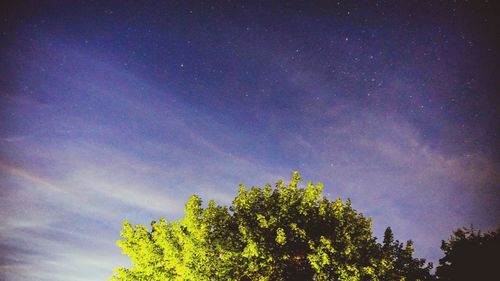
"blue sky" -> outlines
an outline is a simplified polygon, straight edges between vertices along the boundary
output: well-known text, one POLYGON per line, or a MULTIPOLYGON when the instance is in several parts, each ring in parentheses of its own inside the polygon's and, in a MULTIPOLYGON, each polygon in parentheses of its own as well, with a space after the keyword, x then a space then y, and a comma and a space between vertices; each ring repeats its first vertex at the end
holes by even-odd
POLYGON ((250 186, 290 179, 293 170, 298 170, 305 181, 323 182, 328 198, 351 198, 354 207, 373 219, 374 233, 380 238, 386 226, 391 226, 399 240, 414 239, 417 256, 436 262, 440 255, 440 240, 448 238, 454 228, 471 225, 486 230, 498 225, 499 204, 498 113, 498 47, 492 3, 437 4, 432 2, 398 5, 382 2, 350 4, 341 2, 328 5, 296 3, 195 2, 151 4, 48 1, 7 7, 2 12, 1 74, 0 191, 0 279, 13 281, 36 280, 107 280, 115 267, 129 264, 116 245, 123 219, 146 225, 160 217, 181 218, 185 201, 192 193, 230 205, 240 183, 250 186))

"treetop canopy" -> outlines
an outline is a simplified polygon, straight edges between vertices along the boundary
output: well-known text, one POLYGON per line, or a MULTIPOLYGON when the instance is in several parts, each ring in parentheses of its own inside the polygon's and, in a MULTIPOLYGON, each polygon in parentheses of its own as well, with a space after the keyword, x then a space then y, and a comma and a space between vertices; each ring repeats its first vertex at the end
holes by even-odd
POLYGON ((405 247, 398 240, 394 241, 392 231, 387 229, 383 245, 378 243, 371 230, 371 221, 353 208, 349 199, 345 202, 339 199, 330 202, 322 193, 323 185, 310 182, 303 188, 299 187, 300 177, 298 172, 294 172, 289 184, 279 180, 274 188, 268 184, 263 188, 254 187, 247 189, 241 184, 238 194, 229 207, 217 205, 212 199, 203 209, 201 198, 193 194, 186 204, 184 217, 177 221, 168 222, 164 219, 151 222, 151 229, 141 225, 133 226, 125 220, 121 234, 122 239, 116 242, 131 259, 133 267, 116 269, 111 281, 162 280, 377 280, 426 280, 430 277, 429 270, 432 265, 425 265, 425 260, 412 258, 413 248, 410 240, 405 247))

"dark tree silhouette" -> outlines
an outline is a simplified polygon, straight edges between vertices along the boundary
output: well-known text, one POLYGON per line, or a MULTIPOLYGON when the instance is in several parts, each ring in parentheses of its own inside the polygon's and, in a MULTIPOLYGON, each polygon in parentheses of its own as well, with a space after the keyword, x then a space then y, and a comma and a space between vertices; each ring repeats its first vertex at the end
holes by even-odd
POLYGON ((500 227, 495 231, 487 233, 483 233, 476 231, 472 228, 462 228, 455 231, 448 241, 442 241, 441 249, 444 251, 445 256, 439 260, 440 264, 437 268, 436 275, 439 280, 449 281, 474 280, 480 280, 484 281, 491 280, 498 280, 499 276, 498 269, 500 257, 500 227))
POLYGON ((413 258, 413 241, 408 240, 405 246, 397 240, 394 240, 394 236, 391 228, 389 227, 385 230, 382 248, 382 252, 384 259, 392 261, 393 265, 390 270, 384 273, 381 280, 390 281, 400 281, 403 277, 405 281, 416 281, 433 280, 433 276, 429 273, 433 266, 432 263, 426 263, 425 259, 421 259, 413 258))

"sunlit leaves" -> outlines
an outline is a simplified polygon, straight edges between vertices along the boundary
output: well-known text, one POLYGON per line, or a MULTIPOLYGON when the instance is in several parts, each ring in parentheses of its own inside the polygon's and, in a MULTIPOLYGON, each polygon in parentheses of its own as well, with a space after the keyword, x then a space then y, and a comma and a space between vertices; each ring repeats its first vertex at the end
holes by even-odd
POLYGON ((111 280, 117 281, 140 280, 327 280, 390 280, 383 277, 405 277, 406 267, 420 265, 411 263, 412 245, 408 244, 405 249, 391 240, 387 247, 377 243, 371 232, 371 221, 353 209, 349 200, 345 202, 339 199, 331 201, 322 195, 323 185, 310 183, 304 188, 300 188, 300 175, 295 171, 289 184, 279 181, 273 189, 269 184, 262 188, 254 187, 247 189, 241 184, 237 196, 229 208, 217 205, 213 200, 204 208, 200 197, 192 196, 186 204, 185 217, 177 221, 168 222, 164 219, 152 223, 151 230, 143 226, 133 226, 125 222, 121 233, 122 239, 118 243, 124 254, 130 256, 133 266, 128 269, 118 268, 111 280), (398 264, 404 259, 405 266, 398 264))

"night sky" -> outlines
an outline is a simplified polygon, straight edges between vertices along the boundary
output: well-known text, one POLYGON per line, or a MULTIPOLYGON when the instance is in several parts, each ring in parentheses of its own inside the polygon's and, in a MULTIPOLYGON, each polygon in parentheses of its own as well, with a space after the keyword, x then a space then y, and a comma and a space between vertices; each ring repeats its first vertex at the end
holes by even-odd
POLYGON ((128 266, 128 260, 116 245, 123 219, 146 225, 159 218, 180 219, 186 199, 192 194, 230 205, 240 183, 250 186, 290 179, 293 170, 298 170, 306 181, 324 182, 328 198, 352 199, 353 207, 373 219, 373 230, 379 241, 385 227, 391 226, 399 240, 414 239, 417 256, 436 262, 441 256, 440 241, 449 237, 454 229, 472 224, 478 229, 490 230, 499 224, 500 204, 499 106, 500 72, 498 6, 490 1, 377 1, 309 3, 216 1, 212 2, 136 1, 13 1, 0 7, 0 149, 0 281, 91 281, 106 280, 117 266, 128 266))

